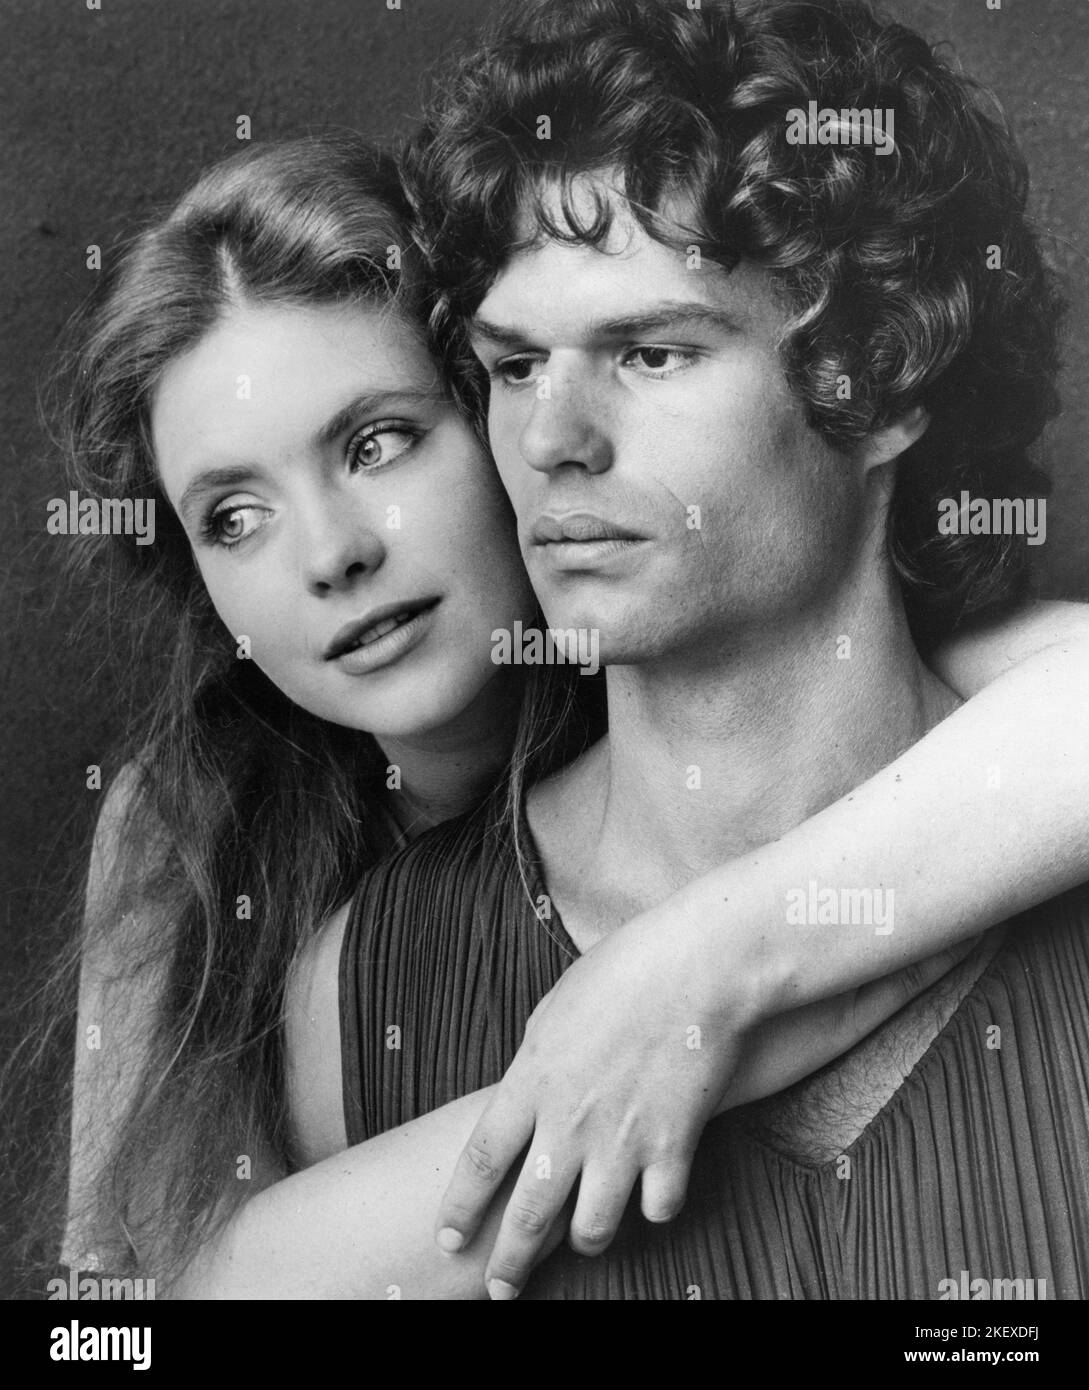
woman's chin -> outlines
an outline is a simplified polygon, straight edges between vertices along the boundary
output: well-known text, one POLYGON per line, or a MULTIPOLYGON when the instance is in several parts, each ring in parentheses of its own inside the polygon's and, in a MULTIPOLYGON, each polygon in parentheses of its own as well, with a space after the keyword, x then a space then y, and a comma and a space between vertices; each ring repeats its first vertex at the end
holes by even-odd
POLYGON ((315 716, 336 725, 372 735, 378 740, 413 741, 441 735, 493 738, 497 722, 506 722, 507 706, 516 706, 521 674, 485 661, 448 661, 428 664, 406 663, 404 671, 387 670, 313 687, 311 683, 277 683, 288 697, 315 716))
POLYGON ((385 692, 382 698, 311 702, 298 701, 313 714, 331 723, 372 736, 381 743, 385 740, 414 741, 457 726, 471 701, 443 698, 440 692, 417 680, 407 684, 404 690, 385 692))

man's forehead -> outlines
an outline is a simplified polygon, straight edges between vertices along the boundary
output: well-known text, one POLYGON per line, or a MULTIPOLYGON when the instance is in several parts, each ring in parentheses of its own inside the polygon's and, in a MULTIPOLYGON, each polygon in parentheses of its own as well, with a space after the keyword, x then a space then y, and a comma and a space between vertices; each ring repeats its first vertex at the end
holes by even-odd
MULTIPOLYGON (((555 227, 565 236, 582 239, 586 230, 606 219, 608 233, 596 243, 600 249, 620 255, 642 243, 647 236, 628 199, 623 171, 604 170, 581 172, 567 179, 545 176, 520 202, 513 221, 513 240, 516 245, 536 246, 549 240, 548 227, 555 227)), ((668 239, 680 245, 692 238, 683 229, 692 222, 692 202, 682 193, 665 197, 654 211, 671 233, 668 239)))
POLYGON ((498 274, 477 309, 470 326, 480 336, 497 338, 496 329, 510 337, 531 337, 540 332, 564 337, 646 319, 677 319, 706 312, 704 322, 710 324, 715 313, 722 316, 723 324, 738 327, 782 319, 782 310, 767 272, 743 260, 730 272, 683 249, 662 245, 638 227, 618 245, 571 244, 544 238, 514 254, 498 274))
POLYGON ((635 216, 624 194, 621 177, 605 173, 579 174, 564 187, 555 179, 537 189, 537 200, 524 200, 515 223, 516 250, 499 270, 477 310, 473 322, 524 330, 552 321, 571 323, 645 315, 664 305, 721 310, 739 320, 779 313, 780 305, 769 273, 744 260, 729 271, 703 256, 690 231, 689 207, 682 196, 664 200, 657 214, 668 233, 667 242, 651 235, 635 216), (580 237, 597 220, 603 206, 608 214, 608 232, 595 243, 580 237), (559 231, 576 239, 557 240, 542 223, 541 212, 559 231))

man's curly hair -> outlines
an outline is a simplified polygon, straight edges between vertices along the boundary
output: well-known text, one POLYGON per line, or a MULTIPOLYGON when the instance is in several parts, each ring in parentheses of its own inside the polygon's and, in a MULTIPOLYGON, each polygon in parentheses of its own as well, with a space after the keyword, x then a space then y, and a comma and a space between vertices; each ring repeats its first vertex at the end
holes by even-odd
POLYGON ((862 0, 789 0, 745 4, 712 0, 690 10, 683 0, 517 0, 503 5, 475 53, 459 55, 438 83, 421 130, 406 152, 406 175, 440 296, 435 332, 464 373, 462 388, 482 408, 487 387, 471 365, 463 327, 512 253, 526 245, 524 219, 537 235, 600 245, 609 231, 616 203, 605 195, 579 220, 571 184, 582 173, 608 174, 644 230, 664 244, 691 247, 728 272, 744 257, 769 270, 793 311, 781 352, 785 374, 814 427, 841 449, 918 404, 930 413, 930 428, 900 460, 889 520, 889 544, 916 639, 925 648, 968 617, 1004 606, 1025 593, 1028 576, 1024 537, 937 534, 938 503, 947 496, 1037 497, 1048 484, 1026 453, 1059 403, 1054 385, 1061 304, 1026 216, 1027 170, 993 97, 941 59, 925 40, 900 24, 881 22, 862 0), (867 145, 789 144, 788 113, 813 101, 821 108, 894 111, 895 149, 886 156, 867 145), (668 204, 686 208, 683 227, 663 216, 668 204), (550 118, 549 139, 538 138, 540 116, 550 118), (850 379, 850 400, 836 387, 844 374, 850 379), (549 214, 557 190, 561 215, 549 214))

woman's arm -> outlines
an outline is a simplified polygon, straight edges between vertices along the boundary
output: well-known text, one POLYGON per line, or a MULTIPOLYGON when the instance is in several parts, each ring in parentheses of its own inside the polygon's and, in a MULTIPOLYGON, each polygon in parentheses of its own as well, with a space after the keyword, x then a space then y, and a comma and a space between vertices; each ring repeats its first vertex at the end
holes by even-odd
POLYGON ((156 1001, 165 979, 160 961, 137 958, 165 925, 144 911, 114 920, 119 907, 114 889, 120 843, 137 774, 131 764, 124 769, 107 792, 97 824, 88 873, 73 1071, 67 1210, 60 1262, 73 1268, 99 1269, 112 1262, 113 1235, 100 1225, 95 1184, 110 1156, 113 1139, 136 1094, 139 1077, 136 1061, 146 1053, 156 1001))
MULTIPOLYGON (((203 1247, 166 1293, 172 1299, 485 1299, 484 1257, 449 1260, 433 1240, 433 1213, 460 1150, 491 1094, 483 1090, 445 1106, 413 1122, 327 1158, 256 1193, 240 1208, 217 1237, 203 1247)), ((496 1233, 499 1214, 485 1220, 484 1233, 496 1233)))
MULTIPOLYGON (((554 1155, 553 1169, 583 1180, 570 1238, 585 1254, 604 1250, 615 1231, 615 1215, 641 1175, 643 1213, 662 1220, 680 1209, 696 1139, 730 1083, 739 1033, 771 1015, 859 985, 951 945, 1089 878, 1089 605, 1038 604, 949 644, 936 658, 935 668, 960 694, 975 696, 871 780, 775 842, 717 869, 612 934, 573 965, 537 1012, 526 1040, 471 1140, 437 1217, 446 1244, 471 1236, 495 1186, 527 1144, 554 1155), (894 910, 884 930, 794 924, 787 912, 792 891, 807 894, 810 886, 881 891, 894 910), (699 1038, 699 1068, 676 1039, 699 1038), (477 1158, 488 1153, 495 1171, 482 1180, 477 1158)), ((513 1219, 505 1223, 488 1272, 522 1283, 534 1250, 513 1219)), ((553 1218, 568 1195, 563 1183, 553 1183, 540 1214, 553 1218)), ((540 1190, 527 1166, 514 1193, 518 1206, 540 1190)))
MULTIPOLYGON (((288 1176, 268 1148, 250 1137, 255 1172, 247 1198, 169 1283, 151 1266, 141 1271, 158 1279, 160 1298, 221 1298, 484 1299, 486 1263, 507 1202, 500 1200, 483 1222, 482 1238, 463 1257, 451 1261, 433 1240, 433 1213, 468 1136, 493 1092, 479 1091, 365 1143, 345 1150, 337 1001, 339 951, 347 912, 345 907, 312 939, 289 978, 285 1004, 288 1074, 286 1102, 303 1171, 288 1176)), ((144 951, 166 926, 148 909, 134 911, 129 929, 94 934, 84 961, 75 1078, 70 1204, 62 1261, 74 1267, 110 1269, 113 1238, 95 1211, 96 1186, 119 1126, 134 1098, 164 978, 161 966, 133 972, 132 953, 144 951)), ((948 959, 771 1022, 756 1034, 736 1070, 738 1098, 769 1093, 850 1047, 949 966, 948 959)), ((92 919, 111 898, 108 886, 125 796, 123 779, 108 797, 96 838, 87 903, 92 919)), ((535 1261, 562 1238, 563 1225, 535 1233, 535 1261)), ((533 1220, 533 1211, 515 1209, 520 1218, 533 1220)))
POLYGON ((978 624, 946 641, 927 660, 932 670, 964 699, 969 699, 1010 671, 1049 649, 1061 649, 1089 641, 1089 604, 1064 601, 1031 601, 1004 617, 978 624))
MULTIPOLYGON (((247 1143, 254 1165, 247 1200, 169 1286, 151 1266, 143 1272, 158 1279, 160 1298, 409 1297, 484 1298, 483 1261, 451 1261, 435 1248, 431 1216, 463 1143, 488 1096, 481 1093, 292 1176, 255 1135, 247 1143)), ((67 1220, 60 1259, 71 1268, 112 1271, 118 1237, 98 1206, 98 1186, 118 1131, 135 1098, 166 977, 169 951, 157 949, 170 925, 144 895, 123 921, 115 921, 118 852, 137 773, 130 765, 109 788, 97 826, 88 879, 74 1066, 67 1220)), ((290 1038, 299 1057, 290 1077, 304 1155, 344 1147, 339 1057, 328 1056, 328 1037, 338 1037, 335 964, 340 936, 321 932, 292 979, 290 1038), (311 963, 332 968, 332 987, 315 985, 311 963), (313 1015, 311 1007, 331 1001, 332 1017, 313 1015), (322 1114, 320 1099, 336 1096, 334 1107, 322 1114), (322 1124, 308 1125, 315 1113, 322 1124)))
MULTIPOLYGON (((166 1293, 172 1298, 473 1299, 513 1297, 515 1288, 485 1284, 486 1269, 514 1178, 492 1184, 493 1202, 475 1242, 455 1260, 440 1252, 434 1240, 434 1213, 467 1138, 497 1088, 491 1087, 453 1102, 400 1127, 323 1159, 255 1194, 216 1237, 201 1249, 166 1293)), ((946 971, 964 953, 962 948, 835 1000, 827 1000, 770 1021, 747 1037, 737 1064, 731 1104, 772 1093, 845 1051, 946 971)), ((329 923, 295 972, 288 991, 291 1116, 298 1146, 313 1153, 325 1146, 342 1120, 327 1113, 329 1104, 342 1108, 338 1049, 331 1045, 337 1017, 309 1010, 336 989, 336 965, 346 909, 329 923)), ((517 1220, 533 1230, 535 1264, 563 1239, 562 1221, 538 1229, 537 1208, 513 1206, 517 1220)))
MULTIPOLYGON (((484 1262, 453 1262, 438 1252, 432 1238, 432 1213, 462 1145, 488 1096, 484 1092, 293 1176, 255 1135, 248 1144, 254 1164, 247 1201, 169 1287, 160 1278, 159 1297, 393 1297, 398 1284, 406 1297, 487 1298, 482 1279, 484 1262)), ((88 877, 74 1065, 67 1219, 59 1261, 72 1268, 109 1271, 118 1257, 117 1235, 99 1207, 98 1187, 123 1120, 135 1100, 167 972, 169 950, 157 949, 170 925, 150 902, 138 899, 124 921, 115 921, 117 861, 137 772, 130 765, 108 791, 97 826, 88 877)), ((303 1055, 290 1080, 302 1119, 304 1153, 344 1147, 338 1047, 335 1065, 313 1045, 337 1035, 335 958, 340 937, 321 955, 330 933, 322 932, 292 979, 293 1039, 303 1055), (331 996, 325 985, 317 999, 306 964, 311 959, 332 965, 332 1018, 318 1018, 305 1011, 331 996), (336 1103, 317 1129, 307 1126, 306 1098, 312 1114, 322 1111, 314 1099, 336 1095, 336 1103)))

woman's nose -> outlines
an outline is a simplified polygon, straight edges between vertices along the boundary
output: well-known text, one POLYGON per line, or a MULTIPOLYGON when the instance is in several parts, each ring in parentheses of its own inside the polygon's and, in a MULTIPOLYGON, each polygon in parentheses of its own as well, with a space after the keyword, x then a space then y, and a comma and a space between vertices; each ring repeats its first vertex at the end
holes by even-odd
POLYGON ((378 570, 386 557, 386 544, 374 518, 334 490, 309 511, 300 539, 302 568, 307 586, 316 595, 326 594, 349 587, 362 577, 378 570))

